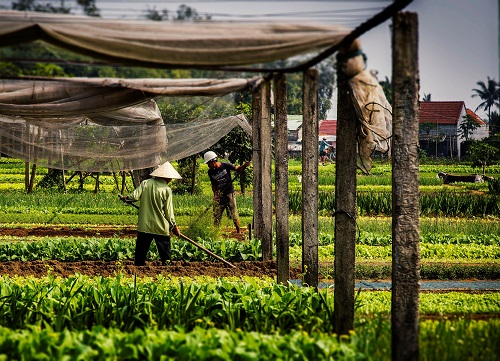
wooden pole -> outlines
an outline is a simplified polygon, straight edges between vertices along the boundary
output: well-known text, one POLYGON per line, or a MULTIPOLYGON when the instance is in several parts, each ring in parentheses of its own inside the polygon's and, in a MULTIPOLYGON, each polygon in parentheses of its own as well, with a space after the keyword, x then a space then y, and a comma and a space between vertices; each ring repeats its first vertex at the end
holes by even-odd
POLYGON ((318 287, 318 136, 319 132, 318 125, 318 80, 319 74, 317 69, 308 69, 303 75, 303 131, 302 154, 302 258, 303 283, 313 287, 318 287))
POLYGON ((286 74, 275 74, 273 79, 274 83, 274 95, 275 99, 274 103, 275 135, 275 191, 276 223, 277 265, 277 283, 286 284, 290 277, 289 270, 289 221, 288 223, 289 209, 288 174, 288 141, 287 118, 287 111, 286 74))
POLYGON ((263 92, 261 108, 262 109, 261 118, 261 123, 262 175, 262 192, 263 196, 261 208, 263 219, 263 224, 261 224, 262 250, 263 261, 268 261, 273 259, 273 246, 272 242, 273 230, 273 202, 272 179, 272 147, 271 108, 271 103, 270 99, 271 87, 270 82, 265 82, 262 88, 263 92))
POLYGON ((191 182, 191 195, 194 195, 195 193, 197 166, 197 158, 195 154, 192 158, 193 161, 192 166, 191 172, 192 170, 191 177, 192 177, 191 182))
MULTIPOLYGON (((31 159, 30 155, 31 150, 30 143, 30 128, 29 124, 26 123, 25 128, 25 140, 24 153, 28 155, 28 159, 31 159)), ((30 162, 28 161, 26 162, 25 163, 25 191, 29 192, 28 191, 29 189, 30 169, 30 162)))
POLYGON ((418 17, 416 13, 405 12, 395 15, 393 22, 392 46, 393 50, 393 73, 392 77, 393 89, 393 135, 392 158, 392 320, 392 360, 418 361, 419 357, 419 293, 420 289, 419 210, 418 123, 419 104, 418 33, 418 17))
POLYGON ((254 211, 254 220, 255 238, 261 239, 262 245, 262 257, 264 261, 272 260, 272 225, 273 221, 272 216, 272 163, 271 130, 271 123, 270 82, 264 82, 259 88, 253 102, 253 128, 252 132, 253 136, 254 156, 253 162, 254 168, 254 211))
POLYGON ((32 193, 33 191, 34 184, 36 173, 37 165, 35 161, 32 166, 31 174, 28 188, 27 193, 32 193))
POLYGON ((337 70, 338 100, 336 154, 335 225, 334 294, 334 331, 339 335, 344 335, 354 328, 354 294, 355 280, 354 276, 355 264, 356 222, 357 217, 356 198, 356 169, 357 147, 357 124, 355 111, 349 89, 348 81, 339 64, 337 70))
POLYGON ((262 203, 262 164, 261 157, 262 159, 261 142, 261 123, 260 119, 261 115, 261 109, 260 109, 262 94, 262 83, 254 91, 252 99, 252 137, 253 157, 252 161, 253 165, 253 220, 254 238, 261 240, 262 238, 261 231, 262 231, 259 225, 263 223, 262 212, 259 211, 262 203))

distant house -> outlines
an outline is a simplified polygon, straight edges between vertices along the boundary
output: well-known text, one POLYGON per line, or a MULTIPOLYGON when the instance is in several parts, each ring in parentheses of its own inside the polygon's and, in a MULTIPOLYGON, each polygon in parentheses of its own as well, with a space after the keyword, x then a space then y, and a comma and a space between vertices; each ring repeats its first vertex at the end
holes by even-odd
POLYGON ((302 115, 287 115, 288 144, 288 153, 291 158, 300 158, 302 153, 302 123, 303 119, 302 115))
POLYGON ((424 101, 420 103, 419 126, 419 142, 420 148, 426 151, 427 155, 438 157, 461 158, 461 143, 466 140, 459 133, 460 125, 463 121, 463 117, 467 114, 475 119, 479 125, 477 129, 473 131, 469 138, 479 140, 488 136, 488 126, 482 119, 469 109, 467 109, 463 101, 424 101))
POLYGON ((287 115, 288 142, 289 141, 295 142, 297 141, 301 141, 302 137, 302 123, 303 119, 302 115, 287 115))
MULTIPOLYGON (((297 158, 301 157, 302 147, 302 115, 287 115, 288 142, 288 151, 289 155, 293 158, 297 158)), ((319 127, 318 148, 319 146, 319 142, 325 137, 329 143, 336 147, 336 128, 337 120, 323 120, 319 122, 319 127)))
POLYGON ((318 140, 320 141, 325 137, 328 143, 332 144, 336 149, 336 136, 337 124, 337 120, 323 120, 319 122, 319 138, 318 140))

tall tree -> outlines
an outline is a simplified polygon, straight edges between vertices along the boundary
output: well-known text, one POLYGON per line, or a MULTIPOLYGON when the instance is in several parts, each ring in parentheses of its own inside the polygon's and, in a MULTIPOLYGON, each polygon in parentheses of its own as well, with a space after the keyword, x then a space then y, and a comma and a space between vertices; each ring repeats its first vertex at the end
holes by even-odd
MULTIPOLYGON (((335 83, 335 61, 334 57, 329 57, 317 65, 319 73, 318 96, 318 108, 319 106, 318 118, 321 120, 326 118, 328 112, 331 108, 332 104, 331 100, 335 83)), ((302 114, 302 91, 303 73, 291 73, 287 75, 287 114, 302 114)), ((277 66, 287 66, 287 62, 276 62, 277 66)))
POLYGON ((97 7, 95 3, 95 0, 77 0, 77 4, 81 6, 83 10, 84 14, 88 15, 86 16, 100 17, 100 11, 97 7))
POLYGON ((469 140, 469 138, 473 133, 480 125, 473 116, 472 116, 468 114, 462 117, 462 123, 461 121, 458 128, 458 132, 457 132, 460 137, 464 138, 465 141, 469 140))
POLYGON ((500 84, 493 79, 487 76, 487 84, 482 81, 477 82, 478 88, 471 89, 476 93, 470 97, 479 97, 483 102, 477 107, 475 111, 479 109, 484 109, 488 114, 488 123, 492 122, 491 121, 491 108, 495 105, 500 106, 500 84))
MULTIPOLYGON (((174 17, 172 17, 172 20, 177 21, 194 21, 211 20, 211 14, 206 14, 202 17, 197 11, 197 10, 189 6, 183 4, 179 6, 174 17)), ((160 11, 156 10, 156 8, 151 9, 146 9, 146 18, 150 20, 157 21, 167 21, 170 19, 169 15, 170 13, 168 9, 164 9, 160 11)))
POLYGON ((498 159, 500 153, 499 149, 491 145, 484 142, 473 142, 468 149, 467 153, 468 159, 472 161, 472 168, 482 168, 482 174, 485 175, 486 166, 495 163, 498 159))
POLYGON ((169 19, 169 13, 168 9, 163 9, 161 12, 155 9, 157 8, 153 7, 152 9, 148 8, 146 11, 146 15, 145 15, 148 20, 157 21, 165 21, 169 19))
POLYGON ((70 14, 71 9, 65 6, 64 0, 61 0, 60 6, 54 6, 48 3, 46 4, 41 4, 34 0, 19 0, 11 4, 13 10, 26 11, 44 12, 51 13, 59 13, 70 14))
MULTIPOLYGON (((48 3, 44 4, 38 3, 37 0, 19 0, 12 2, 11 7, 13 10, 26 11, 44 12, 51 13, 60 13, 67 14, 71 13, 71 8, 65 6, 65 0, 60 0, 60 6, 54 6, 48 3)), ((99 10, 95 4, 95 0, 76 0, 77 4, 82 7, 84 13, 89 16, 100 17, 99 10)))

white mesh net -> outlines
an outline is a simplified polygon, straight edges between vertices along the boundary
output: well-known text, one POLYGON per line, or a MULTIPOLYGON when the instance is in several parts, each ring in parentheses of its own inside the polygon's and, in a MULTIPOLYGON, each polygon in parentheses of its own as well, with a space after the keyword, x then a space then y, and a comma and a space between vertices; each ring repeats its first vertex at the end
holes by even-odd
MULTIPOLYGON (((200 94, 214 94, 209 96, 161 97, 157 100, 166 105, 174 104, 180 109, 186 110, 185 115, 177 114, 176 123, 164 122, 152 92, 146 99, 144 91, 121 86, 117 88, 99 85, 88 86, 59 79, 55 81, 4 81, 3 91, 0 95, 0 149, 1 153, 49 168, 93 172, 111 172, 150 168, 167 161, 177 160, 207 149, 237 126, 241 126, 247 133, 251 134, 251 128, 245 116, 236 114, 232 93, 226 94, 235 88, 233 83, 229 89, 219 83, 213 90, 213 82, 201 92, 198 81, 195 89, 190 85, 180 89, 177 83, 175 92, 200 94), (128 102, 134 105, 122 107, 128 102)), ((243 91, 250 83, 245 80, 239 86, 243 91)))

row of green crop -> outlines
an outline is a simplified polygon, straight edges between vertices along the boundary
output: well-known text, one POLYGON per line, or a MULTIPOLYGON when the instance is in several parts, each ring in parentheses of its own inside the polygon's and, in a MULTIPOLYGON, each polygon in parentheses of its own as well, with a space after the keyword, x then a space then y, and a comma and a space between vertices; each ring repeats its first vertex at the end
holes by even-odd
MULTIPOLYGON (((498 244, 485 246, 481 245, 459 245, 449 244, 445 245, 441 244, 420 244, 420 260, 431 260, 436 261, 444 259, 448 260, 451 259, 466 261, 477 260, 500 260, 500 248, 498 244)), ((390 260, 392 257, 392 246, 369 246, 361 245, 356 247, 355 253, 356 258, 367 259, 383 259, 390 260)), ((319 260, 334 259, 334 245, 322 246, 318 248, 319 260)), ((290 253, 292 259, 301 259, 302 253, 302 247, 290 247, 290 253)))
MULTIPOLYGON (((487 194, 468 194, 453 192, 443 192, 431 194, 424 193, 420 195, 420 215, 425 216, 466 217, 472 217, 479 216, 483 217, 489 215, 500 216, 500 196, 487 194)), ((357 206, 358 214, 363 215, 391 215, 392 211, 392 193, 380 193, 365 192, 357 194, 357 206)), ((319 192, 318 199, 318 208, 322 215, 335 213, 335 192, 319 192)), ((289 208, 292 213, 300 213, 302 209, 302 196, 301 192, 291 192, 289 195, 289 208)))
MULTIPOLYGON (((174 329, 179 328, 189 331, 197 327, 227 329, 233 331, 238 329, 246 332, 285 333, 295 330, 332 333, 333 293, 326 289, 318 289, 288 285, 279 285, 268 279, 247 278, 240 280, 201 278, 196 279, 186 278, 179 279, 160 276, 153 280, 149 278, 124 277, 119 274, 111 278, 76 275, 68 278, 22 278, 0 277, 0 326, 16 329, 25 328, 30 325, 56 330, 85 330, 96 326, 111 327, 126 331, 132 331, 138 328, 174 329)), ((443 294, 425 293, 420 295, 420 315, 441 315, 461 317, 473 314, 487 314, 496 315, 500 313, 500 294, 493 292, 479 294, 451 293, 443 294)), ((391 292, 378 291, 374 292, 359 292, 356 298, 356 324, 362 323, 368 315, 379 314, 389 315, 391 311, 391 292)))
MULTIPOLYGON (((115 228, 118 234, 124 226, 135 227, 137 220, 137 214, 132 212, 131 214, 117 215, 74 215, 61 213, 41 215, 30 214, 28 218, 22 214, 0 214, 0 227, 5 228, 19 227, 30 228, 51 225, 55 227, 65 226, 71 228, 91 228, 99 224, 115 228)), ((453 237, 475 236, 484 237, 500 235, 500 223, 499 218, 491 217, 480 218, 420 217, 420 233, 427 238, 429 234, 444 235, 449 235, 453 237)), ((356 221, 358 231, 367 239, 370 235, 391 236, 392 217, 378 216, 373 217, 359 216, 356 221)), ((318 216, 318 231, 326 236, 334 234, 336 218, 331 216, 318 216)), ((289 229, 291 242, 302 233, 302 219, 300 215, 289 215, 289 229)), ((185 233, 184 227, 190 227, 194 217, 177 215, 177 221, 185 233)), ((199 213, 194 219, 198 219, 199 213)), ((383 243, 384 241, 374 241, 383 243)), ((470 238, 472 242, 474 237, 470 238)))
MULTIPOLYGON (((442 190, 442 180, 437 177, 438 171, 444 171, 448 173, 465 174, 476 174, 479 170, 474 170, 468 165, 458 164, 456 165, 421 165, 419 169, 419 180, 424 192, 426 186, 436 186, 438 191, 442 190)), ((25 164, 19 160, 10 160, 5 163, 6 158, 0 158, 0 190, 23 190, 25 181, 25 164)), ((372 174, 367 176, 359 172, 357 179, 357 184, 363 191, 363 186, 390 186, 392 182, 392 168, 390 164, 381 164, 375 161, 372 174)), ((121 177, 107 173, 99 176, 100 192, 118 192, 121 187, 121 177)), ((318 181, 320 189, 324 186, 333 186, 335 182, 335 164, 318 168, 318 181)), ((298 176, 302 176, 302 167, 300 163, 293 161, 288 165, 289 175, 289 183, 293 190, 301 184, 298 176)), ((488 191, 487 183, 462 183, 454 189, 479 190, 488 191)), ((202 164, 200 159, 200 169, 198 175, 197 183, 209 184, 206 172, 206 165, 202 164)), ((92 177, 86 177, 83 183, 85 192, 91 192, 95 189, 96 180, 92 177)), ((75 176, 66 186, 68 191, 74 191, 80 189, 79 177, 75 176)), ((47 168, 39 167, 35 179, 35 185, 47 174, 47 168)), ((500 166, 493 165, 486 168, 486 173, 494 176, 500 173, 500 166)), ((126 177, 127 193, 132 187, 131 177, 126 177)), ((209 192, 211 187, 201 187, 209 192)), ((70 179, 70 172, 66 175, 66 179, 70 179)), ((36 193, 40 190, 35 187, 36 193)))
MULTIPOLYGON (((420 244, 423 245, 429 244, 438 245, 457 245, 461 244, 466 245, 470 245, 493 246, 500 247, 500 234, 447 234, 425 233, 421 233, 420 238, 420 244)), ((390 246, 392 243, 392 236, 387 234, 370 232, 360 231, 356 240, 356 245, 381 246, 390 246)), ((320 246, 333 245, 335 241, 335 236, 331 233, 319 232, 318 243, 320 246)), ((290 233, 289 238, 289 242, 291 246, 301 246, 302 242, 302 233, 290 233)))
MULTIPOLYGON (((391 293, 382 291, 359 292, 356 297, 355 330, 348 335, 337 338, 333 331, 333 292, 327 289, 304 288, 293 285, 280 285, 269 279, 255 279, 170 278, 159 275, 156 279, 127 277, 118 274, 114 278, 90 277, 78 275, 67 278, 22 278, 0 277, 0 359, 41 360, 63 359, 80 360, 144 360, 180 359, 185 360, 354 360, 390 360, 391 338, 391 293)), ((500 321, 496 318, 500 312, 500 293, 475 294, 453 292, 445 294, 420 294, 420 360, 452 360, 463 359, 488 360, 499 352, 500 321), (476 321, 472 320, 476 314, 486 320, 476 321), (450 347, 451 342, 456 342, 463 347, 450 347), (439 319, 431 321, 427 317, 439 319)))
MULTIPOLYGON (((115 195, 109 194, 96 195, 80 194, 64 194, 51 192, 34 195, 28 195, 20 193, 5 193, 0 193, 0 213, 49 214, 53 213, 76 214, 108 214, 112 215, 129 214, 136 214, 137 210, 132 207, 125 207, 115 195)), ((443 192, 439 193, 421 193, 420 198, 420 212, 422 216, 470 217, 491 215, 500 217, 500 196, 485 194, 476 194, 456 192, 443 192)), ((392 209, 392 194, 388 192, 377 193, 373 192, 359 192, 357 196, 357 206, 359 215, 391 215, 392 209)), ((176 215, 195 215, 210 206, 212 199, 208 196, 184 196, 174 196, 174 204, 176 215)), ((318 197, 318 208, 321 215, 333 215, 335 210, 335 192, 320 191, 318 197)), ((239 195, 237 199, 240 216, 250 216, 253 211, 253 204, 251 195, 239 195)), ((302 193, 297 191, 289 193, 289 206, 290 212, 298 214, 302 208, 302 193)))
MULTIPOLYGON (((46 237, 36 240, 24 240, 18 241, 3 236, 0 246, 0 261, 24 261, 47 260, 72 261, 105 261, 134 260, 135 239, 127 238, 82 238, 74 237, 52 238, 46 237)), ((429 243, 421 242, 420 247, 420 255, 422 260, 456 259, 467 260, 500 260, 500 248, 498 238, 485 238, 483 240, 488 244, 466 243, 451 244, 429 243)), ((225 259, 233 262, 259 260, 262 253, 260 241, 255 239, 243 242, 231 239, 222 240, 198 239, 199 243, 225 259)), ((211 258, 192 244, 173 237, 172 242, 172 260, 204 261, 211 258)), ((392 245, 371 245, 363 244, 362 236, 356 247, 356 257, 363 259, 390 259, 392 255, 392 245)), ((320 261, 334 260, 334 244, 327 244, 323 239, 322 244, 318 248, 318 252, 320 261)), ((292 260, 300 260, 302 256, 302 245, 296 239, 290 249, 290 256, 292 260)), ((147 260, 159 260, 156 247, 152 247, 147 260)), ((374 238, 367 237, 366 243, 374 242, 374 238)), ((331 240, 329 236, 319 238, 331 240)))
MULTIPOLYGON (((22 330, 13 330, 0 327, 0 360, 93 360, 98 361, 121 360, 160 360, 211 361, 244 360, 248 361, 301 360, 346 360, 391 361, 391 329, 389 320, 380 316, 367 321, 349 336, 338 338, 329 334, 294 331, 284 335, 214 329, 195 328, 190 333, 180 329, 172 331, 141 328, 129 333, 112 328, 95 327, 90 330, 57 332, 46 329, 41 330, 35 327, 22 330)), ((476 321, 468 319, 436 321, 427 320, 419 323, 419 359, 423 361, 494 360, 500 355, 499 339, 500 321, 496 319, 485 321, 476 321)))

